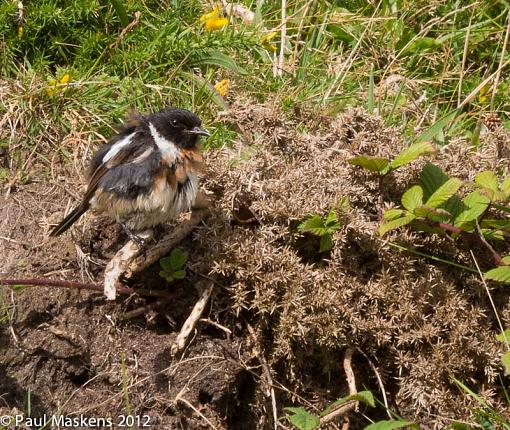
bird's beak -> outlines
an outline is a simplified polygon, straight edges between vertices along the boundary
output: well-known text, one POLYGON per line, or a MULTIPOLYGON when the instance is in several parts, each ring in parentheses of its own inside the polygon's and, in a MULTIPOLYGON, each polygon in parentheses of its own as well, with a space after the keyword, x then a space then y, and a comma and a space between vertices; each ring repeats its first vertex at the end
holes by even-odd
POLYGON ((212 135, 207 131, 197 126, 196 125, 193 129, 186 131, 190 134, 193 134, 201 136, 209 137, 212 135))

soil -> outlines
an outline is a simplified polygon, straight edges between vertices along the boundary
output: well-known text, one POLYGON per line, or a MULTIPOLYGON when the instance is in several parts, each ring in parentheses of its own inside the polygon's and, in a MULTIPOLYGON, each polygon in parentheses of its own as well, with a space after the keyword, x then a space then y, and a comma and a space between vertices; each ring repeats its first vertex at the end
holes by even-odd
MULTIPOLYGON (((403 144, 395 130, 385 129, 377 119, 355 110, 337 119, 319 117, 312 112, 301 112, 299 118, 276 111, 273 105, 238 105, 224 121, 235 121, 244 133, 231 149, 206 153, 209 169, 202 183, 217 199, 211 216, 179 246, 190 254, 186 280, 168 285, 159 277, 157 264, 139 275, 129 286, 179 291, 171 304, 132 320, 122 320, 123 313, 150 303, 150 299, 133 296, 108 302, 98 293, 48 287, 0 288, 0 415, 55 416, 111 419, 112 428, 122 428, 122 415, 136 417, 132 428, 175 429, 273 429, 272 384, 278 417, 284 416, 283 407, 302 405, 314 412, 349 393, 342 362, 346 349, 355 348, 353 367, 358 389, 369 389, 381 400, 381 381, 391 408, 408 418, 420 421, 424 428, 438 428, 453 419, 470 419, 474 403, 455 386, 453 377, 470 383, 479 394, 501 408, 498 380, 502 347, 493 337, 499 330, 479 278, 384 246, 376 236, 378 191, 374 179, 344 161, 359 152, 383 155, 396 152, 403 144), (334 238, 335 246, 330 253, 316 254, 317 238, 296 233, 296 224, 311 213, 325 214, 341 196, 348 196, 352 209, 334 238), (184 352, 172 357, 170 347, 198 297, 197 288, 205 276, 214 277, 216 285, 212 300, 184 352)), ((63 164, 48 176, 38 164, 24 181, 14 174, 4 188, 0 204, 0 278, 44 278, 99 282, 106 263, 126 239, 118 228, 86 215, 71 232, 53 240, 47 237, 50 224, 59 221, 66 207, 74 205, 83 189, 83 166, 63 164)), ((466 264, 468 249, 459 249, 446 240, 408 233, 395 236, 405 244, 418 243, 443 257, 466 264)), ((386 200, 396 201, 423 163, 411 169, 403 169, 388 187, 386 200)), ((347 415, 352 430, 368 424, 362 414, 374 420, 387 418, 383 409, 363 407, 347 415)), ((504 324, 510 323, 509 294, 503 288, 491 285, 504 324)), ((451 165, 452 154, 442 154, 438 164, 451 165)), ((321 428, 341 428, 340 419, 321 428)), ((474 166, 465 161, 460 177, 474 166)), ((292 428, 288 421, 280 419, 280 428, 292 428)), ((492 163, 488 157, 471 163, 492 163)), ((79 423, 71 428, 91 428, 79 423)), ((463 153, 461 144, 453 156, 463 153)))

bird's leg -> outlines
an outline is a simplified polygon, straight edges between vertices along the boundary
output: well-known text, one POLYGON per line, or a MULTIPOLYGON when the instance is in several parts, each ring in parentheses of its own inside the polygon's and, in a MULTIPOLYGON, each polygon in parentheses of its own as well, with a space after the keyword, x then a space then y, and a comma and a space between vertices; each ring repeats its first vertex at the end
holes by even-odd
POLYGON ((144 238, 140 236, 133 233, 129 227, 123 223, 120 223, 120 224, 130 240, 136 243, 140 248, 144 246, 146 242, 144 238))

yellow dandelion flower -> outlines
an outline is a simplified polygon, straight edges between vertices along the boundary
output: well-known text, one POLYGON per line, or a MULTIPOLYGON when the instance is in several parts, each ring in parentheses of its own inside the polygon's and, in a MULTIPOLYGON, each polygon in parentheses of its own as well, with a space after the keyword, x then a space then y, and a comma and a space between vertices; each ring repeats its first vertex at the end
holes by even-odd
POLYGON ((205 29, 208 31, 214 31, 219 30, 226 26, 229 22, 228 18, 224 17, 220 17, 216 18, 213 18, 206 21, 205 22, 205 29))
POLYGON ((67 85, 68 84, 70 80, 70 76, 69 73, 65 73, 67 74, 64 74, 60 81, 60 84, 65 85, 67 85))
POLYGON ((57 84, 57 80, 53 79, 52 79, 48 81, 48 85, 45 90, 48 97, 50 97, 56 92, 57 88, 56 89, 57 84))
POLYGON ((264 36, 261 40, 261 43, 264 48, 270 51, 275 51, 277 50, 276 46, 270 43, 272 39, 274 39, 278 33, 279 32, 273 31, 264 36))
POLYGON ((217 82, 214 86, 215 89, 217 93, 223 97, 224 96, 225 96, 229 88, 230 82, 228 79, 224 79, 222 80, 217 82))
POLYGON ((23 36, 24 32, 24 28, 23 26, 19 26, 18 29, 18 37, 20 40, 23 36))
POLYGON ((483 104, 486 103, 488 97, 487 96, 488 93, 490 88, 490 85, 484 85, 480 90, 478 98, 479 102, 479 103, 483 104))
POLYGON ((220 4, 216 5, 212 11, 201 16, 199 19, 200 22, 205 22, 211 19, 213 19, 217 18, 220 14, 220 4))

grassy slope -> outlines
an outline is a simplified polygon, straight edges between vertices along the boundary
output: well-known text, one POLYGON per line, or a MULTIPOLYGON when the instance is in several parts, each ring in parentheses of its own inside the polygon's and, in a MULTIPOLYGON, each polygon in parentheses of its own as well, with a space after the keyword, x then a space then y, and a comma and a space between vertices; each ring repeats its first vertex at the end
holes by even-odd
POLYGON ((6 81, 15 82, 18 90, 10 97, 6 91, 0 100, 0 111, 12 113, 18 128, 17 136, 0 130, 0 148, 10 148, 9 167, 0 169, 0 179, 9 180, 12 173, 22 180, 29 173, 24 171, 28 154, 33 154, 33 142, 40 145, 34 155, 43 167, 49 168, 48 154, 59 150, 65 159, 72 156, 60 142, 76 124, 99 140, 111 133, 111 127, 132 108, 150 112, 167 105, 177 105, 195 110, 214 132, 210 145, 216 147, 227 144, 236 134, 220 122, 215 122, 216 113, 225 107, 225 100, 215 92, 213 85, 223 79, 230 79, 230 88, 225 98, 232 102, 240 97, 261 100, 274 99, 290 112, 309 106, 332 115, 351 105, 364 107, 380 115, 387 125, 398 126, 410 140, 425 129, 440 145, 459 137, 469 139, 475 146, 481 144, 479 136, 489 115, 507 124, 508 101, 507 48, 509 6, 503 1, 420 1, 386 0, 369 4, 363 2, 287 1, 283 54, 283 73, 275 77, 275 66, 281 50, 282 11, 280 2, 244 2, 257 13, 254 25, 249 26, 234 18, 222 30, 208 32, 198 18, 211 7, 196 1, 125 1, 125 14, 130 22, 140 10, 140 21, 120 39, 123 14, 110 4, 96 0, 59 1, 55 0, 25 1, 21 10, 16 1, 8 0, 0 4, 0 72, 6 81), (268 41, 263 39, 274 31, 278 33, 268 41))

